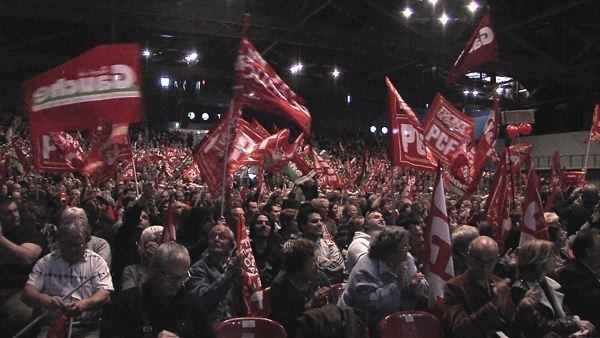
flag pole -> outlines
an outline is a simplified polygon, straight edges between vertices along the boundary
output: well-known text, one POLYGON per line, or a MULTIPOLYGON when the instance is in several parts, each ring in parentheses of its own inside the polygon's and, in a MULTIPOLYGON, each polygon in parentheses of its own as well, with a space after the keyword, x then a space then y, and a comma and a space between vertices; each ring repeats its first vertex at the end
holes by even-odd
POLYGON ((590 145, 592 141, 591 139, 594 126, 593 122, 591 126, 587 144, 585 158, 583 169, 583 171, 586 171, 587 169, 588 158, 589 156, 590 145))
POLYGON ((231 103, 230 110, 227 115, 228 120, 227 123, 226 140, 226 144, 223 161, 222 181, 221 192, 221 212, 220 216, 223 217, 224 213, 225 203, 225 198, 227 179, 227 170, 228 160, 230 152, 230 147, 232 147, 231 140, 231 132, 233 121, 237 120, 237 116, 240 114, 241 106, 238 100, 234 98, 231 103))
MULTIPOLYGON (((132 161, 133 167, 134 179, 136 190, 136 198, 138 198, 140 196, 138 184, 137 173, 134 156, 132 152, 132 161)), ((134 151, 137 147, 137 142, 135 142, 134 145, 134 151)))

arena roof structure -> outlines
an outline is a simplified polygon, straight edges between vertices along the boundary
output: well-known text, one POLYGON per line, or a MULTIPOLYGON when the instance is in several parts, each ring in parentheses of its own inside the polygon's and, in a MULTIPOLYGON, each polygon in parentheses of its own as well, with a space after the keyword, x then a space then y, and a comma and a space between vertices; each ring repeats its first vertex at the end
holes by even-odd
POLYGON ((147 94, 149 110, 167 111, 184 116, 194 109, 199 116, 204 106, 222 111, 228 102, 233 74, 233 67, 244 21, 248 21, 248 38, 289 85, 306 101, 315 121, 339 121, 341 116, 363 123, 385 113, 386 97, 384 76, 389 76, 401 95, 412 107, 424 109, 438 91, 459 106, 488 106, 491 87, 485 78, 492 74, 506 89, 502 102, 504 109, 536 109, 536 130, 550 132, 583 130, 589 127, 593 106, 600 98, 600 0, 510 0, 473 2, 468 0, 162 0, 94 1, 90 0, 11 0, 0 2, 0 68, 5 105, 20 101, 18 87, 21 81, 63 62, 96 45, 109 43, 138 42, 146 51, 144 58, 147 94), (479 67, 470 77, 464 76, 447 89, 444 84, 452 65, 469 39, 487 7, 489 6, 499 45, 498 60, 479 67), (160 100, 160 77, 168 77, 178 82, 168 99, 160 100), (190 90, 197 90, 193 95, 180 94, 190 90), (196 59, 189 57, 192 52, 197 52, 196 59), (439 19, 446 14, 445 24, 439 19))

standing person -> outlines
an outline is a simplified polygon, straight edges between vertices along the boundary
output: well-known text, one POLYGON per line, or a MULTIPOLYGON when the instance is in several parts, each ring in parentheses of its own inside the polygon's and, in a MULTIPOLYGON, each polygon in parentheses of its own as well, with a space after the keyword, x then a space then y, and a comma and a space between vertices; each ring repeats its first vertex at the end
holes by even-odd
POLYGON ((566 313, 562 306, 563 294, 558 291, 562 286, 547 275, 555 270, 554 246, 551 242, 543 240, 532 240, 524 244, 519 248, 518 257, 518 279, 511 288, 511 295, 515 304, 518 304, 514 319, 516 328, 527 338, 546 337, 550 334, 554 337, 593 337, 595 329, 589 321, 583 321, 566 313))
POLYGON ((270 219, 266 213, 259 213, 250 223, 249 235, 251 240, 251 245, 257 268, 258 268, 262 287, 268 287, 277 275, 281 267, 282 251, 279 237, 274 232, 275 228, 274 224, 270 219))
POLYGON ((446 336, 455 338, 464 337, 479 337, 484 338, 492 336, 499 330, 510 336, 511 329, 510 325, 514 309, 510 296, 510 290, 508 282, 492 274, 499 255, 497 242, 486 236, 481 236, 474 239, 469 246, 468 255, 468 267, 466 272, 453 278, 447 282, 444 288, 444 302, 447 313, 446 336))
POLYGON ((181 245, 174 242, 167 242, 158 247, 150 263, 148 279, 141 288, 131 288, 111 298, 111 303, 104 312, 100 334, 101 338, 143 338, 147 337, 170 338, 178 338, 215 337, 207 314, 200 299, 183 288, 184 284, 189 278, 190 259, 186 249, 181 245))
POLYGON ((343 307, 352 307, 368 326, 371 332, 375 332, 377 323, 388 314, 399 311, 415 309, 418 303, 424 301, 430 288, 422 273, 418 272, 413 259, 409 252, 409 232, 397 227, 386 227, 373 238, 367 254, 360 259, 350 274, 348 284, 337 304, 343 307))
POLYGON ((27 324, 32 314, 32 308, 21 301, 21 293, 33 266, 35 262, 41 254, 44 246, 44 237, 32 226, 21 224, 19 211, 16 202, 9 198, 3 198, 0 202, 0 326, 0 332, 10 337, 27 324))
MULTIPOLYGON (((59 310, 74 318, 78 326, 74 326, 73 337, 91 337, 96 336, 101 312, 100 309, 108 300, 113 287, 108 265, 101 256, 86 248, 86 245, 90 238, 89 229, 82 219, 77 219, 72 222, 60 225, 57 234, 59 249, 54 251, 40 259, 35 265, 24 288, 22 298, 25 303, 36 309, 42 309, 52 312, 59 310), (91 276, 89 281, 71 295, 66 295, 91 276)), ((42 323, 40 336, 45 337, 49 322, 42 323)))

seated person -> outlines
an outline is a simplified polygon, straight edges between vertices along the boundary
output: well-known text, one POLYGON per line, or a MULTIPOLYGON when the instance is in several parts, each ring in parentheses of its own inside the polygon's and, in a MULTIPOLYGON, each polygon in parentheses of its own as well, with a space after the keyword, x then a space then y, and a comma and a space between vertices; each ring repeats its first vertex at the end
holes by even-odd
POLYGON ((235 317, 238 313, 234 307, 233 296, 233 291, 238 291, 240 287, 240 259, 235 250, 235 241, 233 233, 227 226, 218 224, 209 231, 208 247, 203 257, 190 268, 191 277, 186 286, 190 292, 200 297, 202 303, 210 315, 209 319, 211 323, 216 323, 228 318, 235 317))
POLYGON ((449 280, 444 287, 444 301, 447 314, 445 326, 447 336, 456 338, 461 337, 478 337, 485 338, 493 336, 499 331, 510 334, 510 323, 514 310, 510 297, 509 281, 493 275, 494 267, 498 259, 498 245, 492 238, 485 236, 479 236, 472 240, 467 253, 469 266, 465 272, 449 280))
POLYGON ((321 306, 327 303, 329 291, 329 281, 326 275, 317 269, 313 242, 306 239, 298 239, 287 242, 284 252, 283 269, 271 284, 271 318, 281 324, 286 330, 288 337, 294 337, 298 326, 296 319, 301 316, 304 311, 321 306))
MULTIPOLYGON (((80 218, 70 223, 62 224, 58 227, 57 237, 59 250, 54 251, 45 256, 36 263, 25 286, 22 297, 25 303, 36 309, 42 309, 59 314, 63 312, 72 317, 79 323, 79 327, 74 327, 73 337, 82 337, 92 333, 97 329, 101 312, 100 309, 108 300, 113 287, 109 270, 107 264, 102 257, 85 247, 90 238, 89 228, 80 218), (84 281, 88 281, 84 285, 71 294, 67 295, 84 281)), ((45 337, 50 320, 57 317, 53 315, 47 316, 48 320, 43 323, 40 336, 45 337)))
POLYGON ((191 294, 182 287, 189 278, 190 259, 186 248, 174 242, 167 242, 158 247, 149 265, 149 275, 147 280, 141 288, 134 287, 123 291, 113 296, 110 305, 105 308, 102 320, 100 336, 107 338, 177 337, 181 338, 214 337, 211 325, 208 320, 208 315, 197 296, 191 294))
POLYGON ((427 297, 429 287, 424 275, 418 272, 413 259, 409 252, 409 231, 396 227, 386 227, 374 236, 367 255, 360 258, 350 274, 348 284, 339 300, 337 305, 352 307, 357 314, 362 318, 372 332, 376 331, 376 326, 382 318, 394 312, 413 309, 427 297))
POLYGON ((567 314, 562 305, 563 295, 557 291, 561 288, 560 284, 546 275, 555 271, 555 263, 554 246, 552 242, 541 240, 532 240, 524 244, 519 248, 517 269, 518 279, 511 288, 511 294, 514 303, 518 304, 514 318, 515 326, 522 336, 527 338, 542 337, 549 335, 564 337, 594 337, 594 326, 589 322, 567 314))
POLYGON ((148 268, 153 255, 158 248, 160 243, 163 230, 162 226, 155 225, 144 229, 138 242, 138 251, 141 258, 140 262, 136 264, 127 266, 123 271, 121 290, 125 290, 134 287, 141 287, 145 282, 148 276, 148 268))
POLYGON ((262 287, 268 287, 281 268, 282 252, 280 241, 278 237, 275 233, 275 225, 266 213, 260 212, 254 219, 250 221, 249 228, 249 233, 251 241, 251 245, 257 268, 258 268, 262 287))

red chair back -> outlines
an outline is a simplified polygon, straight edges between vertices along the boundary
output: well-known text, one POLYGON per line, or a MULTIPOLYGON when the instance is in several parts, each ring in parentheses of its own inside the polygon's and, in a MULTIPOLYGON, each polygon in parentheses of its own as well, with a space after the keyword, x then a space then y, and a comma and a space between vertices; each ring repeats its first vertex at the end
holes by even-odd
POLYGON ((276 338, 287 338, 285 330, 280 324, 270 319, 258 317, 240 317, 226 320, 215 324, 213 328, 216 338, 259 338, 263 337, 276 338))
POLYGON ((390 314, 379 322, 378 327, 380 338, 439 338, 443 337, 442 323, 438 318, 429 313, 420 311, 403 311, 390 314))

